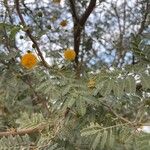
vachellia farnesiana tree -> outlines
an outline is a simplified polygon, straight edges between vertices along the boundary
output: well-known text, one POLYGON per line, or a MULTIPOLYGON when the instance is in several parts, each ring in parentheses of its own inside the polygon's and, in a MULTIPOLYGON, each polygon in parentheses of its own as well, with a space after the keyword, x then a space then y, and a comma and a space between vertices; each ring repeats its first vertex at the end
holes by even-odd
POLYGON ((57 0, 45 1, 47 0, 1 0, 0 3, 0 150, 85 150, 149 150, 150 146, 150 134, 142 130, 146 126, 150 126, 150 47, 149 43, 150 37, 150 13, 149 15, 150 5, 149 0, 131 0, 130 2, 126 0, 67 0, 63 1, 57 0))

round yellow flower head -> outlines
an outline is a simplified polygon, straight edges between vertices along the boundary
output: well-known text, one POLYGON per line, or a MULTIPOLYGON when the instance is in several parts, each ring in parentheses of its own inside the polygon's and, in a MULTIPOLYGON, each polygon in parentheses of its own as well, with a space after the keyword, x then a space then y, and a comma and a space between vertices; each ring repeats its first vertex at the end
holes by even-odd
POLYGON ((64 27, 67 26, 68 22, 67 20, 63 20, 60 22, 60 26, 64 27))
POLYGON ((62 1, 60 0, 53 0, 53 3, 58 3, 58 4, 62 1))
POLYGON ((90 88, 94 88, 95 86, 95 81, 92 79, 90 79, 88 83, 88 87, 90 88))
POLYGON ((68 49, 64 51, 64 56, 66 60, 74 61, 73 60, 75 59, 76 55, 75 51, 72 49, 68 49))
POLYGON ((23 55, 21 59, 21 62, 22 66, 26 68, 26 69, 30 69, 34 68, 37 64, 38 61, 36 56, 29 51, 28 50, 27 54, 23 55))

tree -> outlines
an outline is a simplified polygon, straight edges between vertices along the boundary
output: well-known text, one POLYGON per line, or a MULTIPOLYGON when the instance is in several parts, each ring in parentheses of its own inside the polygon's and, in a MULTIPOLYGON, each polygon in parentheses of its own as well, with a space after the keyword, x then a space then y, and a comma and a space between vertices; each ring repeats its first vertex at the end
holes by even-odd
POLYGON ((16 0, 12 1, 2 0, 0 2, 1 13, 0 22, 0 120, 0 149, 11 149, 72 150, 118 150, 135 150, 148 150, 150 146, 150 134, 143 132, 143 126, 149 126, 150 118, 150 65, 149 36, 150 13, 149 15, 150 5, 147 0, 118 1, 120 0, 97 0, 85 1, 66 0, 62 6, 60 0, 46 1, 23 1, 16 0))

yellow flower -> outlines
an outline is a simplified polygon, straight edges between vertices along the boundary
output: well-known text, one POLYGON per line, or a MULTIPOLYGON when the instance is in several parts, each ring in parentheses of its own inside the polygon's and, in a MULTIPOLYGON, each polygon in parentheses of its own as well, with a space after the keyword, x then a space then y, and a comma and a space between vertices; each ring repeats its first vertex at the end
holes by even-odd
POLYGON ((63 20, 60 22, 60 26, 64 27, 67 26, 68 22, 67 20, 63 20))
POLYGON ((26 69, 30 69, 34 68, 37 64, 38 61, 36 56, 30 52, 28 52, 28 53, 22 56, 21 61, 22 66, 26 68, 26 69))
POLYGON ((70 60, 71 61, 75 59, 76 55, 75 51, 72 49, 68 49, 64 51, 64 56, 66 60, 70 60))
POLYGON ((53 3, 58 3, 58 4, 62 1, 60 0, 53 0, 53 3))
POLYGON ((90 88, 94 88, 95 86, 95 81, 92 79, 90 79, 88 83, 88 87, 90 88))

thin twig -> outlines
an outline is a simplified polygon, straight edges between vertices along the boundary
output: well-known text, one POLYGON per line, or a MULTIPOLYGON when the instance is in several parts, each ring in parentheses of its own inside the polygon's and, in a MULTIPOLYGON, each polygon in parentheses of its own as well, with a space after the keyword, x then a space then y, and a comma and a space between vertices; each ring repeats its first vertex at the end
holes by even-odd
POLYGON ((146 7, 145 5, 146 9, 145 7, 145 13, 143 17, 143 19, 140 26, 138 33, 139 35, 142 34, 142 33, 144 30, 146 26, 145 23, 146 25, 146 21, 148 16, 150 12, 150 4, 148 0, 146 3, 146 7))
POLYGON ((83 14, 82 16, 78 16, 76 12, 75 1, 76 0, 69 0, 72 16, 72 17, 74 21, 74 49, 76 53, 75 64, 76 64, 75 66, 77 79, 78 78, 80 77, 80 72, 81 68, 79 62, 78 53, 79 55, 79 50, 81 39, 81 34, 85 25, 86 22, 89 16, 92 12, 96 5, 96 0, 91 0, 87 8, 83 14))
POLYGON ((12 131, 0 132, 0 137, 7 136, 13 135, 12 136, 18 135, 22 136, 21 135, 29 134, 42 131, 44 128, 45 130, 46 125, 44 124, 40 124, 35 127, 25 129, 15 130, 15 129, 12 131))
POLYGON ((89 4, 89 5, 86 10, 82 16, 80 20, 80 25, 83 26, 84 26, 84 25, 86 22, 88 18, 94 9, 96 5, 96 0, 91 0, 89 4))
MULTIPOLYGON (((37 50, 38 54, 42 61, 43 65, 47 68, 49 68, 49 67, 43 56, 43 55, 39 47, 37 42, 33 36, 32 35, 30 30, 28 29, 25 31, 26 33, 29 37, 35 46, 35 47, 37 50)), ((15 0, 16 5, 16 9, 19 17, 23 26, 26 27, 26 24, 24 19, 21 13, 19 4, 19 0, 15 0)))
POLYGON ((115 112, 110 106, 106 104, 101 102, 101 104, 108 108, 116 117, 123 121, 132 125, 133 125, 133 122, 129 121, 128 119, 124 118, 115 112))
POLYGON ((74 21, 79 22, 79 18, 76 12, 75 1, 76 0, 69 0, 70 6, 72 13, 71 11, 72 14, 72 18, 73 16, 74 21))

